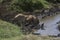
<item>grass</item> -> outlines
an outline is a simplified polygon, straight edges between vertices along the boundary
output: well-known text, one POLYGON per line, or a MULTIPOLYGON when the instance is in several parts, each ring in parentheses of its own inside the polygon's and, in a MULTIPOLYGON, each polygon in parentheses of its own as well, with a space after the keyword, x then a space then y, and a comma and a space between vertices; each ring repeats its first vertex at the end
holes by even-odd
POLYGON ((18 26, 4 21, 0 20, 0 39, 5 38, 9 38, 19 36, 23 35, 22 34, 22 33, 20 29, 20 27, 18 27, 18 26))
POLYGON ((6 9, 13 11, 13 10, 17 12, 31 12, 32 11, 33 13, 34 10, 38 10, 42 8, 49 8, 50 6, 50 4, 45 0, 7 0, 9 1, 5 0, 1 0, 0 3, 0 4, 7 5, 9 7, 6 9))
POLYGON ((7 38, 4 39, 0 39, 3 40, 60 40, 60 38, 58 37, 54 37, 42 36, 33 35, 29 34, 31 35, 24 35, 20 37, 21 36, 18 36, 6 39, 7 38))
POLYGON ((17 37, 6 38, 0 40, 22 40, 22 36, 15 36, 17 37))
POLYGON ((45 8, 49 8, 49 3, 45 0, 13 0, 11 3, 12 7, 11 5, 12 10, 13 10, 20 11, 18 10, 23 11, 33 11, 37 9, 45 8))

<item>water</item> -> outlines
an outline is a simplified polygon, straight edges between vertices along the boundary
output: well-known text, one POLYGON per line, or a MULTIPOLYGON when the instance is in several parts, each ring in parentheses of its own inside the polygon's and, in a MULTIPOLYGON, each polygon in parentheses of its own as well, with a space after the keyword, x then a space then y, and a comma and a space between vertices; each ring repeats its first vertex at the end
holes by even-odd
POLYGON ((37 17, 41 20, 40 21, 39 25, 40 24, 44 23, 44 26, 45 30, 40 30, 42 29, 37 30, 36 34, 37 33, 40 33, 42 36, 53 35, 57 36, 60 32, 57 28, 58 23, 57 25, 56 23, 60 21, 60 14, 58 14, 54 16, 49 16, 44 18, 44 19, 39 18, 41 17, 37 17))

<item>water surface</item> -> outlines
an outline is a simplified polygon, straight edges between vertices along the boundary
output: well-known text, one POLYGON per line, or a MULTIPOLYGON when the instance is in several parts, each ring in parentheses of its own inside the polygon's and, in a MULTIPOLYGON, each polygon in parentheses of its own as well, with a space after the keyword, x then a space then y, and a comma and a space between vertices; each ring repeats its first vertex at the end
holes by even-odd
POLYGON ((38 16, 38 17, 40 21, 39 25, 40 23, 40 26, 43 22, 44 24, 44 29, 46 30, 42 30, 40 29, 35 33, 39 33, 43 36, 49 35, 53 35, 57 36, 60 32, 57 28, 58 23, 57 25, 56 23, 60 21, 60 14, 58 14, 54 16, 49 16, 42 19, 38 16))

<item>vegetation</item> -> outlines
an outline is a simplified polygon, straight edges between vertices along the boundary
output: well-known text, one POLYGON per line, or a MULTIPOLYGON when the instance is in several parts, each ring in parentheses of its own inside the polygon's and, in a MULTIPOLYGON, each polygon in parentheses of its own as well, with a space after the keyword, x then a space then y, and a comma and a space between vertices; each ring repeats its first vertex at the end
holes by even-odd
POLYGON ((44 0, 13 0, 11 4, 12 5, 11 8, 15 10, 16 8, 18 12, 19 10, 22 11, 32 11, 37 9, 41 9, 42 7, 46 7, 48 3, 49 2, 47 2, 44 0))
POLYGON ((0 38, 9 38, 17 36, 21 36, 22 34, 22 33, 19 27, 18 26, 7 22, 0 20, 0 38))
POLYGON ((56 0, 0 0, 0 6, 1 4, 7 7, 6 10, 7 8, 10 12, 11 9, 11 11, 22 12, 33 12, 35 10, 39 10, 43 8, 49 8, 51 5, 51 3, 57 3, 55 2, 59 3, 60 1, 58 0, 54 1, 56 0))
POLYGON ((36 9, 40 9, 45 7, 46 8, 50 7, 48 6, 49 4, 47 1, 43 0, 1 0, 0 3, 4 4, 5 6, 6 2, 9 4, 6 4, 10 7, 8 9, 14 10, 18 12, 20 12, 27 11, 25 12, 31 11, 29 12, 36 10, 36 9))
MULTIPOLYGON (((50 37, 44 37, 38 36, 40 37, 33 35, 23 35, 23 33, 21 31, 20 27, 11 23, 10 23, 6 21, 1 20, 1 19, 5 18, 4 19, 6 19, 5 17, 6 17, 5 15, 10 14, 7 16, 7 20, 8 19, 11 19, 8 17, 11 13, 15 14, 12 12, 18 12, 16 13, 25 12, 33 12, 35 10, 39 10, 45 8, 50 8, 51 5, 52 7, 51 3, 54 4, 59 3, 60 1, 60 0, 0 0, 0 36, 0 40, 41 40, 39 39, 44 40, 53 40, 51 39, 55 40, 54 38, 50 37)), ((58 40, 60 40, 60 39, 55 39, 58 40)), ((59 24, 59 26, 60 26, 60 25, 59 24)))
POLYGON ((24 35, 22 36, 18 36, 6 39, 6 38, 0 40, 60 40, 60 38, 53 37, 43 36, 31 35, 24 35))

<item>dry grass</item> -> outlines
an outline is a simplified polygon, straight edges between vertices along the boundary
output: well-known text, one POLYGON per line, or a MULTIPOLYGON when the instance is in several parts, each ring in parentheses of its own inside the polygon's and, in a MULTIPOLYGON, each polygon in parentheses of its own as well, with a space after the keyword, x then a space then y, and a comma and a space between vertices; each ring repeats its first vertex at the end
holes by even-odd
POLYGON ((55 37, 43 36, 31 35, 32 34, 28 35, 24 35, 20 37, 19 36, 11 38, 5 39, 1 39, 4 40, 60 40, 60 38, 59 37, 55 37))
POLYGON ((60 38, 59 37, 55 37, 43 36, 33 35, 29 34, 31 35, 27 35, 22 39, 25 40, 60 40, 60 38))

